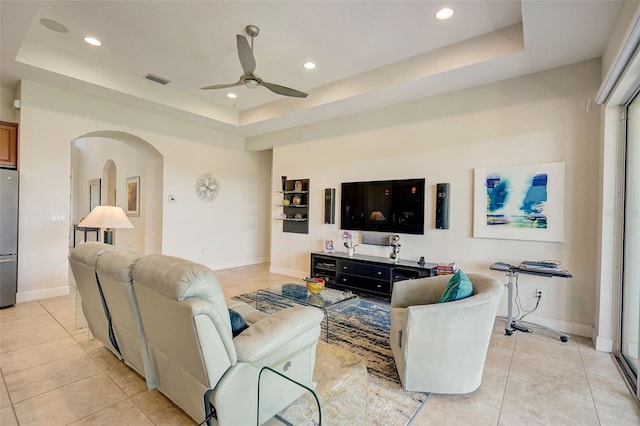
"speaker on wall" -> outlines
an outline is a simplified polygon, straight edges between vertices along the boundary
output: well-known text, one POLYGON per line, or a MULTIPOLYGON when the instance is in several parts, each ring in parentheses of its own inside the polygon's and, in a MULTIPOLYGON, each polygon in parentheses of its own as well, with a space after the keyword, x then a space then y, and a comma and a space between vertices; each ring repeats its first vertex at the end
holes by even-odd
POLYGON ((435 221, 435 229, 449 229, 449 201, 450 183, 437 183, 436 186, 436 198, 435 221))
POLYGON ((335 188, 325 188, 324 221, 325 224, 335 224, 335 188))

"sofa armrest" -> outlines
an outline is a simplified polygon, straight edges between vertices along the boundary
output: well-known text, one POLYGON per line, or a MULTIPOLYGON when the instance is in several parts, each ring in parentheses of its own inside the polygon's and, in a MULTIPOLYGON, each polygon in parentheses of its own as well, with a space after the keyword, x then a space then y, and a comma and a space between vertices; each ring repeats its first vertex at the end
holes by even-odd
POLYGON ((320 324, 324 317, 321 310, 311 307, 295 307, 279 311, 257 322, 244 331, 233 340, 239 361, 254 363, 258 363, 280 349, 286 344, 308 331, 317 327, 319 332, 320 324))
POLYGON ((256 309, 252 306, 244 302, 239 301, 231 299, 225 299, 228 307, 229 308, 234 310, 242 316, 246 323, 250 326, 267 317, 267 314, 256 309))
POLYGON ((427 305, 437 303, 442 295, 447 284, 451 277, 450 275, 442 275, 440 276, 430 277, 396 282, 393 287, 391 303, 391 308, 406 308, 410 306, 421 305, 427 305))

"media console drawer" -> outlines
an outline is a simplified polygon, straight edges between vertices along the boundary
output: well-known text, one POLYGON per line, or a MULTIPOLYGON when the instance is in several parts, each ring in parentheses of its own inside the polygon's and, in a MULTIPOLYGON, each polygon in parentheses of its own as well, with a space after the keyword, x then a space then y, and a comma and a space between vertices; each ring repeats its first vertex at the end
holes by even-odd
POLYGON ((352 289, 359 290, 376 293, 381 293, 384 295, 391 295, 391 284, 389 280, 376 280, 364 277, 339 273, 336 278, 335 283, 338 285, 348 287, 352 289))
POLYGON ((397 263, 388 258, 356 254, 352 257, 348 257, 347 253, 338 252, 334 253, 311 253, 311 259, 310 276, 324 278, 327 286, 349 290, 355 293, 369 294, 381 297, 390 298, 392 293, 394 282, 409 279, 427 277, 436 275, 436 264, 428 263, 424 265, 419 265, 415 262, 402 260, 397 263))
POLYGON ((376 279, 389 280, 391 276, 391 267, 353 261, 347 261, 339 260, 337 263, 337 271, 343 273, 368 277, 376 279))

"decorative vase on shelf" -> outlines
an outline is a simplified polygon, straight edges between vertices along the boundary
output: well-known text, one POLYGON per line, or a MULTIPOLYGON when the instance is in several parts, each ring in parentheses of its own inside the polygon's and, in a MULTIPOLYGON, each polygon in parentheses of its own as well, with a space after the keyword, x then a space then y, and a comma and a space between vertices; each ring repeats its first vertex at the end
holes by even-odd
POLYGON ((355 252, 355 248, 348 248, 348 257, 353 257, 353 256, 355 252))

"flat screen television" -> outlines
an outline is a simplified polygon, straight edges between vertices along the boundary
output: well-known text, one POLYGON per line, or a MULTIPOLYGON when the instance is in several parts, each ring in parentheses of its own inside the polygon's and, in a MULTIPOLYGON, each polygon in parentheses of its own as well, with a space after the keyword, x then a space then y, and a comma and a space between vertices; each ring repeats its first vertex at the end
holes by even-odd
POLYGON ((341 229, 350 230, 373 231, 413 234, 424 234, 425 183, 425 179, 414 179, 342 183, 341 192, 341 229))

